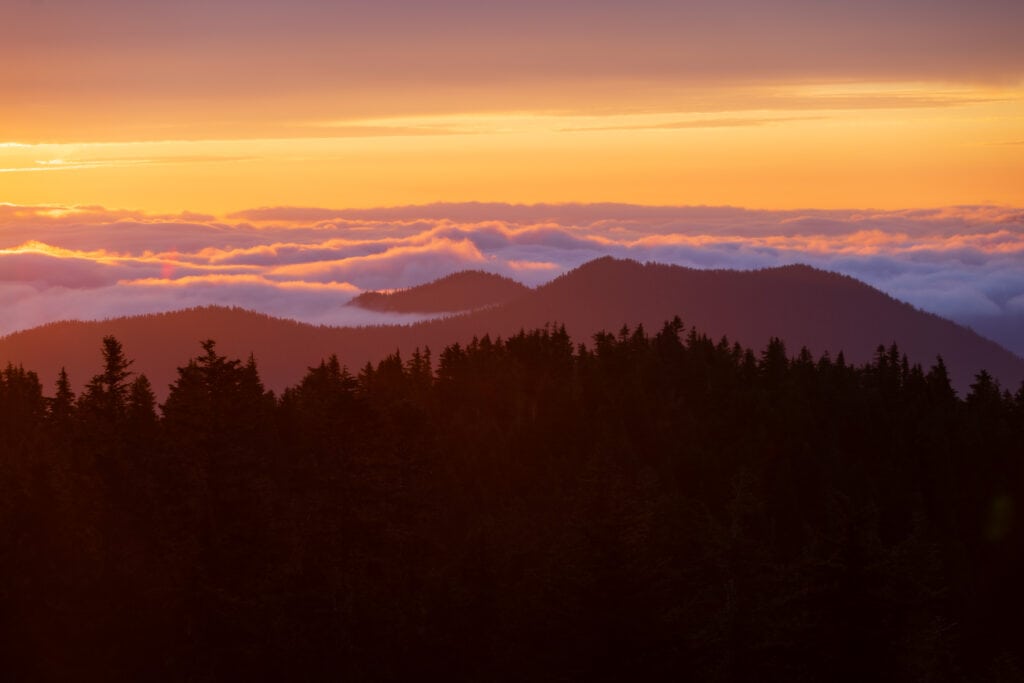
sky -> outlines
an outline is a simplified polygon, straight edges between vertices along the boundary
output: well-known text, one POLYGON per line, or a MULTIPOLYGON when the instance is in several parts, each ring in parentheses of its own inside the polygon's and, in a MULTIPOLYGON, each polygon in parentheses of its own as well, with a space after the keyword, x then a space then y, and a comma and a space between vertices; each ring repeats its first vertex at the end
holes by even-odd
POLYGON ((474 263, 536 284, 601 253, 713 267, 753 267, 800 261, 849 273, 926 309, 1013 334, 1023 295, 1024 119, 1024 4, 1016 0, 861 0, 857 2, 722 0, 715 2, 574 0, 497 2, 384 0, 371 2, 140 0, 5 0, 0 9, 0 294, 6 313, 0 333, 54 319, 166 309, 174 304, 230 302, 307 319, 342 323, 347 316, 330 306, 364 288, 397 287, 474 263))

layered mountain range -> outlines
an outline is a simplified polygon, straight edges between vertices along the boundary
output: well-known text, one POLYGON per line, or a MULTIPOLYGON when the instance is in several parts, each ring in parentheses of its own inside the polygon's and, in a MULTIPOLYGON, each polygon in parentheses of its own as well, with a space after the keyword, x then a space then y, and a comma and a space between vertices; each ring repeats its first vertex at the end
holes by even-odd
POLYGON ((642 325, 653 331, 674 317, 715 339, 725 336, 757 351, 773 337, 783 339, 791 355, 806 347, 814 354, 843 352, 848 362, 861 363, 873 357, 879 345, 897 344, 912 362, 929 367, 941 355, 958 390, 964 393, 978 371, 986 369, 1006 387, 1015 390, 1024 378, 1024 360, 970 329, 897 300, 853 278, 800 265, 751 271, 701 270, 668 265, 603 258, 588 263, 534 290, 499 276, 478 272, 459 273, 422 286, 393 292, 364 293, 348 304, 379 311, 433 313, 439 317, 415 324, 362 327, 313 326, 237 308, 209 307, 99 321, 64 321, 0 337, 0 362, 12 362, 37 372, 48 387, 65 366, 75 387, 82 387, 100 367, 100 345, 103 335, 114 335, 122 342, 136 372, 147 373, 160 399, 177 376, 176 369, 201 352, 200 341, 214 339, 220 353, 239 358, 255 357, 265 385, 278 391, 297 382, 308 368, 335 353, 352 371, 400 350, 407 357, 417 346, 438 352, 451 343, 464 343, 478 335, 505 336, 549 324, 564 325, 577 343, 588 343, 594 333, 642 325))

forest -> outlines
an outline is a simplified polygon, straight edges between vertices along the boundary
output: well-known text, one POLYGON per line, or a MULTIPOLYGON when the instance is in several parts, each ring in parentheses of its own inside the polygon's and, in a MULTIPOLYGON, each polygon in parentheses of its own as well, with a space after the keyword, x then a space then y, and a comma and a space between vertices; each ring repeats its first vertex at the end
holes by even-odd
POLYGON ((940 358, 928 369, 909 363, 896 345, 881 346, 868 364, 789 349, 776 337, 759 352, 706 336, 675 318, 653 334, 641 326, 576 342, 558 325, 431 350, 405 350, 356 370, 327 357, 277 396, 263 387, 256 359, 225 358, 209 340, 180 368, 163 404, 114 336, 97 343, 97 373, 77 395, 66 372, 43 383, 32 370, 10 365, 0 372, 0 656, 7 680, 444 680, 999 681, 1024 677, 1024 545, 1017 507, 1024 503, 1024 387, 1004 389, 985 371, 958 397, 940 358))

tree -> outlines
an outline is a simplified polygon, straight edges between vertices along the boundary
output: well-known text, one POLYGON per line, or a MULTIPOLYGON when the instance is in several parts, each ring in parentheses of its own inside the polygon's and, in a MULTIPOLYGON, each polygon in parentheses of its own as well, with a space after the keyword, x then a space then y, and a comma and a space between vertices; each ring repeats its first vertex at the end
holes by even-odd
POLYGON ((970 385, 970 391, 966 399, 967 406, 972 409, 979 409, 983 408, 989 410, 998 409, 1002 402, 1001 388, 998 381, 986 370, 982 370, 975 377, 975 382, 970 385))
POLYGON ((774 336, 762 352, 759 366, 766 385, 769 389, 776 390, 780 388, 789 368, 789 362, 784 341, 774 336))
POLYGON ((144 374, 139 374, 132 383, 127 400, 126 413, 126 426, 129 439, 135 449, 152 448, 158 429, 158 417, 156 411, 156 400, 150 382, 144 374))
POLYGON ((69 425, 75 410, 75 395, 73 391, 65 368, 61 367, 55 386, 55 396, 48 401, 48 413, 51 424, 58 429, 65 428, 69 425))
POLYGON ((6 443, 8 448, 19 449, 27 448, 30 441, 39 436, 40 428, 45 417, 46 403, 42 394, 42 387, 36 374, 21 367, 8 364, 6 368, 0 372, 0 446, 6 443))
POLYGON ((102 341, 102 352, 104 367, 102 372, 92 377, 79 401, 79 407, 85 420, 97 427, 116 428, 126 417, 128 398, 131 386, 128 378, 133 374, 129 369, 133 361, 127 359, 120 342, 114 336, 105 336, 102 341))
POLYGON ((273 408, 273 398, 267 396, 259 376, 254 357, 250 357, 246 364, 237 359, 230 359, 217 353, 215 340, 207 340, 201 343, 204 353, 189 361, 187 365, 178 368, 178 380, 172 385, 167 399, 163 406, 164 417, 171 431, 192 439, 199 439, 197 444, 214 447, 245 447, 261 442, 258 433, 269 425, 267 410, 273 408))

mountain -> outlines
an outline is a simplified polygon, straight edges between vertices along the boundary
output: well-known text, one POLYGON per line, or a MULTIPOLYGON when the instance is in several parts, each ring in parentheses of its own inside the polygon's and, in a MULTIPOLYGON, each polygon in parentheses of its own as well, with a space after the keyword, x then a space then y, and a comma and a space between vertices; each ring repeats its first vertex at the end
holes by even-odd
POLYGON ((238 309, 212 307, 102 321, 54 323, 0 338, 0 358, 36 371, 49 387, 64 364, 74 384, 79 388, 99 369, 101 336, 115 334, 135 361, 134 370, 147 373, 160 397, 176 376, 175 369, 200 352, 200 340, 215 339, 220 353, 241 358, 254 354, 267 387, 279 390, 298 382, 308 367, 335 352, 352 370, 400 349, 406 358, 414 348, 428 346, 437 353, 450 344, 486 334, 505 336, 553 322, 564 324, 576 342, 588 342, 594 332, 642 324, 653 332, 674 316, 716 339, 724 336, 760 351, 773 336, 783 339, 792 355, 805 345, 815 354, 844 352, 848 361, 859 363, 872 358, 878 345, 896 342, 912 361, 928 367, 941 354, 957 389, 964 393, 978 371, 984 368, 1014 391, 1024 378, 1024 360, 971 330, 897 300, 853 278, 800 265, 753 271, 705 270, 603 258, 584 265, 540 287, 502 303, 468 313, 409 325, 353 328, 318 327, 238 309))
POLYGON ((529 288, 514 280, 495 274, 474 270, 458 272, 423 285, 387 292, 366 291, 355 298, 348 304, 375 311, 401 313, 454 313, 474 310, 508 302, 529 292, 529 288))

